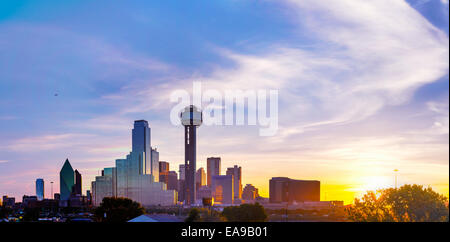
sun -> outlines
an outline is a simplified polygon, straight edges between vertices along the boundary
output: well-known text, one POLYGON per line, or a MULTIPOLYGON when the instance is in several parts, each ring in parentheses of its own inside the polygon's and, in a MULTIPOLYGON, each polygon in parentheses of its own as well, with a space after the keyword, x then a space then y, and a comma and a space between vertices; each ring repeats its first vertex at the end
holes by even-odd
POLYGON ((363 180, 361 190, 361 192, 374 191, 381 189, 389 188, 390 187, 394 187, 390 178, 385 176, 370 176, 368 177, 364 177, 363 180))

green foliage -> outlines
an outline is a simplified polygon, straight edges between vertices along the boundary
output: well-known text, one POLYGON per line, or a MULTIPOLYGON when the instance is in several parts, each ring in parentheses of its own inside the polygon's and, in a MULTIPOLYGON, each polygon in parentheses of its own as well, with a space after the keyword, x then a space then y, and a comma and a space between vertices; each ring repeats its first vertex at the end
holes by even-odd
POLYGON ((222 210, 222 215, 227 221, 232 222, 263 222, 267 220, 267 215, 265 211, 263 206, 258 203, 254 203, 256 204, 243 204, 239 206, 235 206, 225 207, 223 211, 222 210))
POLYGON ((440 194, 435 192, 430 188, 424 188, 419 185, 405 185, 397 189, 392 188, 380 190, 375 193, 371 191, 366 193, 361 199, 355 199, 355 204, 347 210, 349 219, 353 221, 364 222, 438 222, 449 221, 449 217, 448 198, 440 194))
POLYGON ((185 220, 185 222, 196 222, 200 221, 200 213, 199 209, 195 208, 192 208, 189 213, 188 217, 185 220))
POLYGON ((145 210, 140 204, 127 198, 123 198, 105 197, 99 207, 95 209, 95 216, 97 221, 104 222, 125 222, 143 214, 145 210))
POLYGON ((220 212, 217 211, 213 209, 205 208, 191 208, 189 212, 188 216, 186 217, 185 222, 219 222, 223 221, 223 219, 220 212))

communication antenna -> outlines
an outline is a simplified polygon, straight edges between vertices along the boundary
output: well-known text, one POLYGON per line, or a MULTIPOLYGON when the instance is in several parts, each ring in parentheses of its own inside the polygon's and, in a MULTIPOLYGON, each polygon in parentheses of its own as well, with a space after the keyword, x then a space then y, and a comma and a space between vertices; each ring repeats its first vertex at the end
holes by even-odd
POLYGON ((51 198, 49 199, 54 199, 53 188, 53 181, 49 182, 51 183, 51 198))
POLYGON ((395 189, 397 189, 397 179, 398 169, 394 169, 395 179, 395 189))

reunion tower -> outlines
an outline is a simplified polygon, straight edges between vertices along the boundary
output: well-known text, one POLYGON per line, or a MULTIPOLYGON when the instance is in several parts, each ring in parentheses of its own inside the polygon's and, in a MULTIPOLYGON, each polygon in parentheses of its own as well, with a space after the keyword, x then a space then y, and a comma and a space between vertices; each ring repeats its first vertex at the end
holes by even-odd
POLYGON ((197 109, 194 105, 190 105, 183 110, 180 115, 182 125, 185 127, 185 201, 187 205, 195 204, 196 196, 196 181, 195 177, 196 167, 196 128, 202 124, 202 112, 197 109))

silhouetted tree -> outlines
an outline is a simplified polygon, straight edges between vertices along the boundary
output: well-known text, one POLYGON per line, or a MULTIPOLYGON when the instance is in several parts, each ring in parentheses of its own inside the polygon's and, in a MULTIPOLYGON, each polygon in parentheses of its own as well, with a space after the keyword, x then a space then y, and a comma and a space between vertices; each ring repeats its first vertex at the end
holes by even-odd
POLYGON ((0 207, 0 219, 6 218, 12 213, 12 209, 11 209, 7 207, 0 207))
POLYGON ((223 211, 222 210, 222 215, 227 221, 234 222, 261 222, 266 221, 267 217, 267 215, 265 211, 263 206, 258 203, 254 203, 256 204, 243 204, 239 206, 235 206, 225 207, 223 211))
POLYGON ((347 211, 350 220, 362 222, 434 222, 449 221, 449 217, 448 198, 440 194, 435 192, 430 188, 424 188, 419 185, 405 185, 397 189, 392 188, 379 190, 375 193, 371 191, 366 193, 361 199, 355 199, 355 204, 350 207, 347 211))
POLYGON ((188 217, 185 220, 185 222, 196 222, 200 221, 200 213, 199 209, 195 208, 192 208, 189 213, 188 217))
POLYGON ((97 221, 104 222, 125 222, 143 214, 145 210, 139 203, 127 198, 123 198, 105 197, 99 207, 95 209, 95 216, 97 221))

